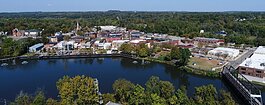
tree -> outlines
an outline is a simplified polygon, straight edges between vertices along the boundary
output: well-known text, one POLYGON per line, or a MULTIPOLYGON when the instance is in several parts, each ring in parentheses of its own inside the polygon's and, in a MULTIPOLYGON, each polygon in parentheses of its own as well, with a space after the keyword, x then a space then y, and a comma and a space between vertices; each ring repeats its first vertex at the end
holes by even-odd
POLYGON ((217 104, 218 102, 218 100, 216 100, 217 96, 217 92, 215 87, 212 85, 206 85, 208 86, 195 87, 195 100, 197 104, 205 104, 210 105, 217 104))
POLYGON ((147 92, 151 94, 161 95, 160 94, 160 81, 159 77, 153 76, 152 75, 146 83, 145 82, 146 90, 147 92))
MULTIPOLYGON (((114 82, 113 86, 114 94, 107 93, 102 95, 103 100, 104 104, 110 101, 120 103, 124 105, 217 105, 221 104, 228 105, 234 105, 236 104, 231 95, 223 90, 220 91, 220 94, 217 94, 216 88, 212 85, 203 86, 195 87, 195 93, 193 98, 187 96, 186 88, 182 85, 175 93, 175 89, 173 84, 167 81, 162 81, 157 77, 152 76, 146 83, 146 89, 139 84, 135 85, 129 81, 123 79, 119 79, 114 82)), ((97 93, 97 88, 95 88, 94 80, 92 78, 83 76, 77 76, 72 78, 65 76, 57 82, 57 87, 59 91, 60 100, 55 100, 51 98, 46 100, 43 91, 37 91, 34 98, 27 94, 22 92, 16 97, 15 101, 10 103, 12 105, 81 105, 98 105, 99 97, 97 93)))
POLYGON ((122 44, 120 48, 118 49, 124 53, 129 54, 131 54, 134 50, 134 46, 130 44, 126 43, 122 44))
POLYGON ((146 43, 142 43, 140 44, 136 47, 136 49, 137 55, 141 57, 147 57, 149 54, 149 49, 147 45, 144 44, 146 43))
POLYGON ((102 95, 104 104, 105 104, 110 101, 112 102, 116 102, 115 95, 113 94, 107 93, 102 95))
POLYGON ((178 62, 176 62, 176 65, 179 66, 184 66, 188 64, 191 54, 192 53, 188 50, 190 49, 184 49, 180 48, 180 53, 178 57, 177 55, 178 62))
POLYGON ((169 99, 174 93, 175 92, 175 88, 172 83, 171 83, 167 81, 160 81, 159 85, 160 83, 160 87, 161 91, 160 89, 161 98, 162 97, 166 99, 169 99))
POLYGON ((166 105, 167 104, 165 99, 160 97, 159 95, 155 94, 151 94, 150 99, 151 97, 152 103, 150 104, 155 105, 166 105))
POLYGON ((42 91, 38 91, 36 94, 36 95, 33 100, 32 105, 45 105, 46 101, 45 103, 46 99, 44 93, 42 91))
POLYGON ((187 104, 190 100, 186 93, 186 91, 185 87, 181 86, 181 88, 177 90, 176 95, 177 100, 176 103, 182 105, 183 104, 187 104))
POLYGON ((221 104, 224 105, 236 105, 236 104, 232 97, 230 93, 226 92, 223 90, 221 90, 220 93, 221 94, 219 99, 221 104))
POLYGON ((32 99, 31 96, 27 95, 29 94, 23 93, 23 91, 21 91, 17 97, 16 96, 15 102, 12 102, 9 104, 14 105, 30 105, 32 103, 32 99))
POLYGON ((133 91, 134 85, 134 84, 129 81, 128 81, 124 79, 119 79, 115 81, 112 87, 113 87, 113 88, 115 95, 116 99, 122 103, 124 103, 128 102, 131 92, 132 89, 133 91))
POLYGON ((145 102, 144 98, 145 100, 145 89, 139 85, 138 84, 135 86, 134 87, 131 94, 130 95, 129 104, 139 105, 143 105, 145 102))
POLYGON ((51 98, 49 98, 48 100, 47 98, 46 105, 60 105, 60 103, 58 101, 51 98))
POLYGON ((55 84, 57 84, 57 88, 59 91, 59 95, 61 99, 61 104, 98 104, 99 98, 97 88, 98 90, 97 86, 92 78, 83 76, 78 76, 71 78, 67 77, 69 76, 65 76, 61 79, 59 79, 59 81, 55 84))
POLYGON ((172 59, 180 59, 180 53, 181 53, 179 49, 180 48, 174 47, 173 47, 170 52, 170 55, 172 59))

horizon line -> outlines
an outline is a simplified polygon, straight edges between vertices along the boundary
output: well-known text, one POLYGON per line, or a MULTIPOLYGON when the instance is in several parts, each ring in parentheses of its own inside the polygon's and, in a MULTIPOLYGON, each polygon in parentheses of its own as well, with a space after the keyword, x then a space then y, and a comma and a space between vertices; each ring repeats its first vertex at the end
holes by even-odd
POLYGON ((47 13, 65 12, 64 13, 70 12, 68 13, 73 12, 180 12, 178 13, 183 12, 188 12, 193 13, 191 12, 195 13, 193 12, 200 13, 217 13, 232 12, 265 12, 265 10, 251 10, 247 11, 241 10, 243 11, 238 10, 224 11, 180 11, 164 10, 139 10, 133 11, 135 10, 96 10, 84 11, 74 10, 66 11, 62 10, 64 11, 6 11, 0 12, 1 13, 35 13, 37 12, 42 13, 40 12, 47 13))

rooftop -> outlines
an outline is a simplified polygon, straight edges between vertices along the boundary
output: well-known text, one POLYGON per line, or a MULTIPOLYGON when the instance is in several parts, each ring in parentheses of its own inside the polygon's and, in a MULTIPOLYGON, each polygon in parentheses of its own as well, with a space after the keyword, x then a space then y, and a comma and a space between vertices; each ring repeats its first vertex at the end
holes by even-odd
POLYGON ((259 46, 254 53, 256 54, 260 54, 265 55, 265 46, 259 46))
POLYGON ((44 45, 43 43, 40 43, 36 44, 30 47, 30 49, 33 49, 38 48, 44 45))
POLYGON ((265 70, 265 47, 263 46, 258 47, 257 49, 251 57, 246 59, 246 60, 239 65, 239 66, 253 68, 263 70, 265 70))

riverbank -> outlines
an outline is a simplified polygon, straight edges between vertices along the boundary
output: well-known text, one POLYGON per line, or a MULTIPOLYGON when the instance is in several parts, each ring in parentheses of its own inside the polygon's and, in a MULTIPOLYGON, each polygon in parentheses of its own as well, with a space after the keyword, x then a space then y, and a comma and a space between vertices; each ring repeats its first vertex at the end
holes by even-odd
POLYGON ((192 74, 203 76, 214 78, 221 78, 220 72, 217 71, 219 70, 215 71, 208 71, 200 69, 193 68, 188 66, 177 67, 174 63, 175 62, 169 61, 164 61, 152 58, 136 58, 138 59, 142 59, 154 62, 166 64, 171 65, 178 68, 176 69, 179 70, 192 74))
POLYGON ((132 55, 126 54, 93 54, 91 55, 76 55, 58 56, 21 56, 9 58, 1 59, 0 61, 2 62, 9 61, 15 59, 26 60, 43 59, 65 59, 82 58, 95 58, 112 57, 121 57, 133 59, 138 60, 142 60, 142 59, 153 62, 165 64, 173 66, 177 68, 177 70, 180 70, 188 73, 197 75, 210 77, 215 78, 219 78, 221 77, 220 72, 214 71, 210 71, 202 70, 194 68, 192 68, 188 66, 181 67, 177 67, 174 63, 175 62, 169 61, 163 61, 158 59, 150 58, 151 57, 144 58, 136 57, 132 55))

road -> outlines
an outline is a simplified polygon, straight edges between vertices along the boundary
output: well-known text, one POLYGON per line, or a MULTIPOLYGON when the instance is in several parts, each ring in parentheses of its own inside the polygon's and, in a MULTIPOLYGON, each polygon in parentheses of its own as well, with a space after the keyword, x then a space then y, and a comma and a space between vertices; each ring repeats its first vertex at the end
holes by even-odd
POLYGON ((248 49, 246 53, 242 53, 244 54, 242 55, 238 58, 233 61, 230 61, 227 65, 228 67, 232 66, 233 68, 237 69, 240 64, 247 58, 248 58, 253 54, 256 49, 249 49, 249 51, 248 49))

